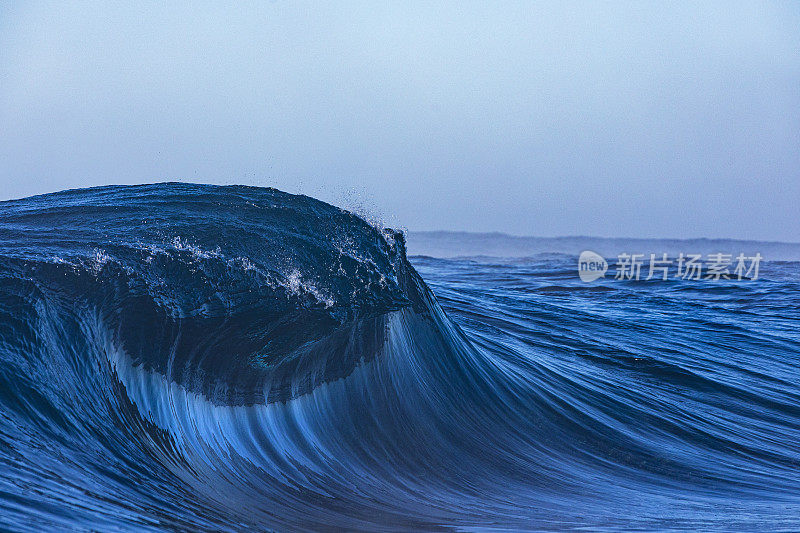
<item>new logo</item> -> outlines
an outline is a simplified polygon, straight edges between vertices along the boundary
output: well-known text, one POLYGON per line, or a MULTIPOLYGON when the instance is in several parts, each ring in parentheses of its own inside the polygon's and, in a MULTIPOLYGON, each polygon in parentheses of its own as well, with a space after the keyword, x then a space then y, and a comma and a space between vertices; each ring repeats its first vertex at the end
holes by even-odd
POLYGON ((580 279, 585 282, 591 282, 601 277, 603 277, 608 269, 608 264, 602 256, 589 250, 581 252, 579 257, 578 266, 578 271, 580 279))

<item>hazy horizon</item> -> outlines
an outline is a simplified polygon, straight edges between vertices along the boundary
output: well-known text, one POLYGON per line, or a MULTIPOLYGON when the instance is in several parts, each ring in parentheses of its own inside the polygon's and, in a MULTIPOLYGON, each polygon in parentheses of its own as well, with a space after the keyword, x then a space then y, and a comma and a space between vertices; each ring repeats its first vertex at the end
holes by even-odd
POLYGON ((503 258, 535 257, 541 254, 564 254, 576 256, 588 249, 609 259, 623 254, 641 254, 648 259, 652 253, 659 257, 665 253, 670 257, 676 257, 680 254, 699 254, 705 257, 720 253, 737 257, 740 253, 753 258, 757 253, 766 261, 800 261, 800 242, 702 238, 686 239, 664 238, 645 238, 582 236, 523 236, 493 233, 449 232, 445 231, 421 232, 410 231, 407 235, 407 248, 409 256, 419 255, 446 258, 485 256, 503 258))
POLYGON ((268 186, 314 197, 414 231, 498 232, 528 236, 587 235, 639 238, 722 238, 791 242, 800 234, 800 31, 800 4, 729 2, 656 4, 591 2, 382 4, 264 3, 169 5, 91 5, 0 0, 0 198, 7 199, 88 186, 179 181, 268 186))
POLYGON ((408 233, 415 234, 447 234, 454 235, 461 234, 477 236, 492 236, 496 235, 516 239, 538 239, 545 240, 578 239, 616 240, 639 241, 728 241, 745 242, 768 243, 800 245, 800 239, 793 241, 730 238, 724 237, 688 237, 678 238, 666 236, 656 237, 634 237, 622 235, 618 236, 590 235, 592 234, 574 235, 544 235, 516 234, 499 231, 484 232, 474 231, 444 230, 408 230, 408 233))

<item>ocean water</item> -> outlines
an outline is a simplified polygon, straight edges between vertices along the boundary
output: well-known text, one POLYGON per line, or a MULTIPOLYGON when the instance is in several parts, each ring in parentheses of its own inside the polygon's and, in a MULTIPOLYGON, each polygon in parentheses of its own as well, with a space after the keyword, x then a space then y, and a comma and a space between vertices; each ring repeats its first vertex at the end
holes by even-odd
POLYGON ((313 199, 263 188, 163 184, 78 190, 0 203, 0 530, 194 531, 411 530, 415 531, 530 530, 800 530, 800 262, 765 260, 756 280, 617 280, 610 274, 589 284, 579 280, 574 253, 542 253, 513 259, 408 257, 404 235, 313 199))

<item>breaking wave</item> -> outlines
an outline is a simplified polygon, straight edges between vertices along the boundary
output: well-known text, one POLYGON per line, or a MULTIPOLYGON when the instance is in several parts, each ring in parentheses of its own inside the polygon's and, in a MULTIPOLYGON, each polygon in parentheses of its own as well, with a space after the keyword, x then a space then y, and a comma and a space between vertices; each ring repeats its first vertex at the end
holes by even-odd
POLYGON ((162 184, 77 190, 0 203, 0 524, 9 529, 312 530, 339 528, 362 530, 709 528, 792 529, 800 528, 800 389, 796 263, 772 265, 759 283, 715 286, 713 295, 690 296, 697 288, 685 282, 580 286, 566 258, 508 264, 416 258, 414 263, 433 284, 438 300, 406 257, 403 233, 372 227, 357 216, 311 198, 263 188, 162 184))

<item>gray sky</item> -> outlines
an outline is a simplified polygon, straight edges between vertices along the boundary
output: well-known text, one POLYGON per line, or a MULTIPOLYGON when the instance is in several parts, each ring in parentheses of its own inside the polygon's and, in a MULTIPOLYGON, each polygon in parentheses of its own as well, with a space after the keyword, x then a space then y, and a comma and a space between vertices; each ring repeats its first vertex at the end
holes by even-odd
POLYGON ((0 199, 99 184, 178 180, 272 186, 351 206, 360 202, 390 223, 415 230, 450 229, 547 236, 572 234, 637 237, 722 237, 800 241, 800 3, 564 3, 380 3, 304 4, 279 2, 225 6, 185 2, 168 7, 154 3, 0 2, 0 199))

